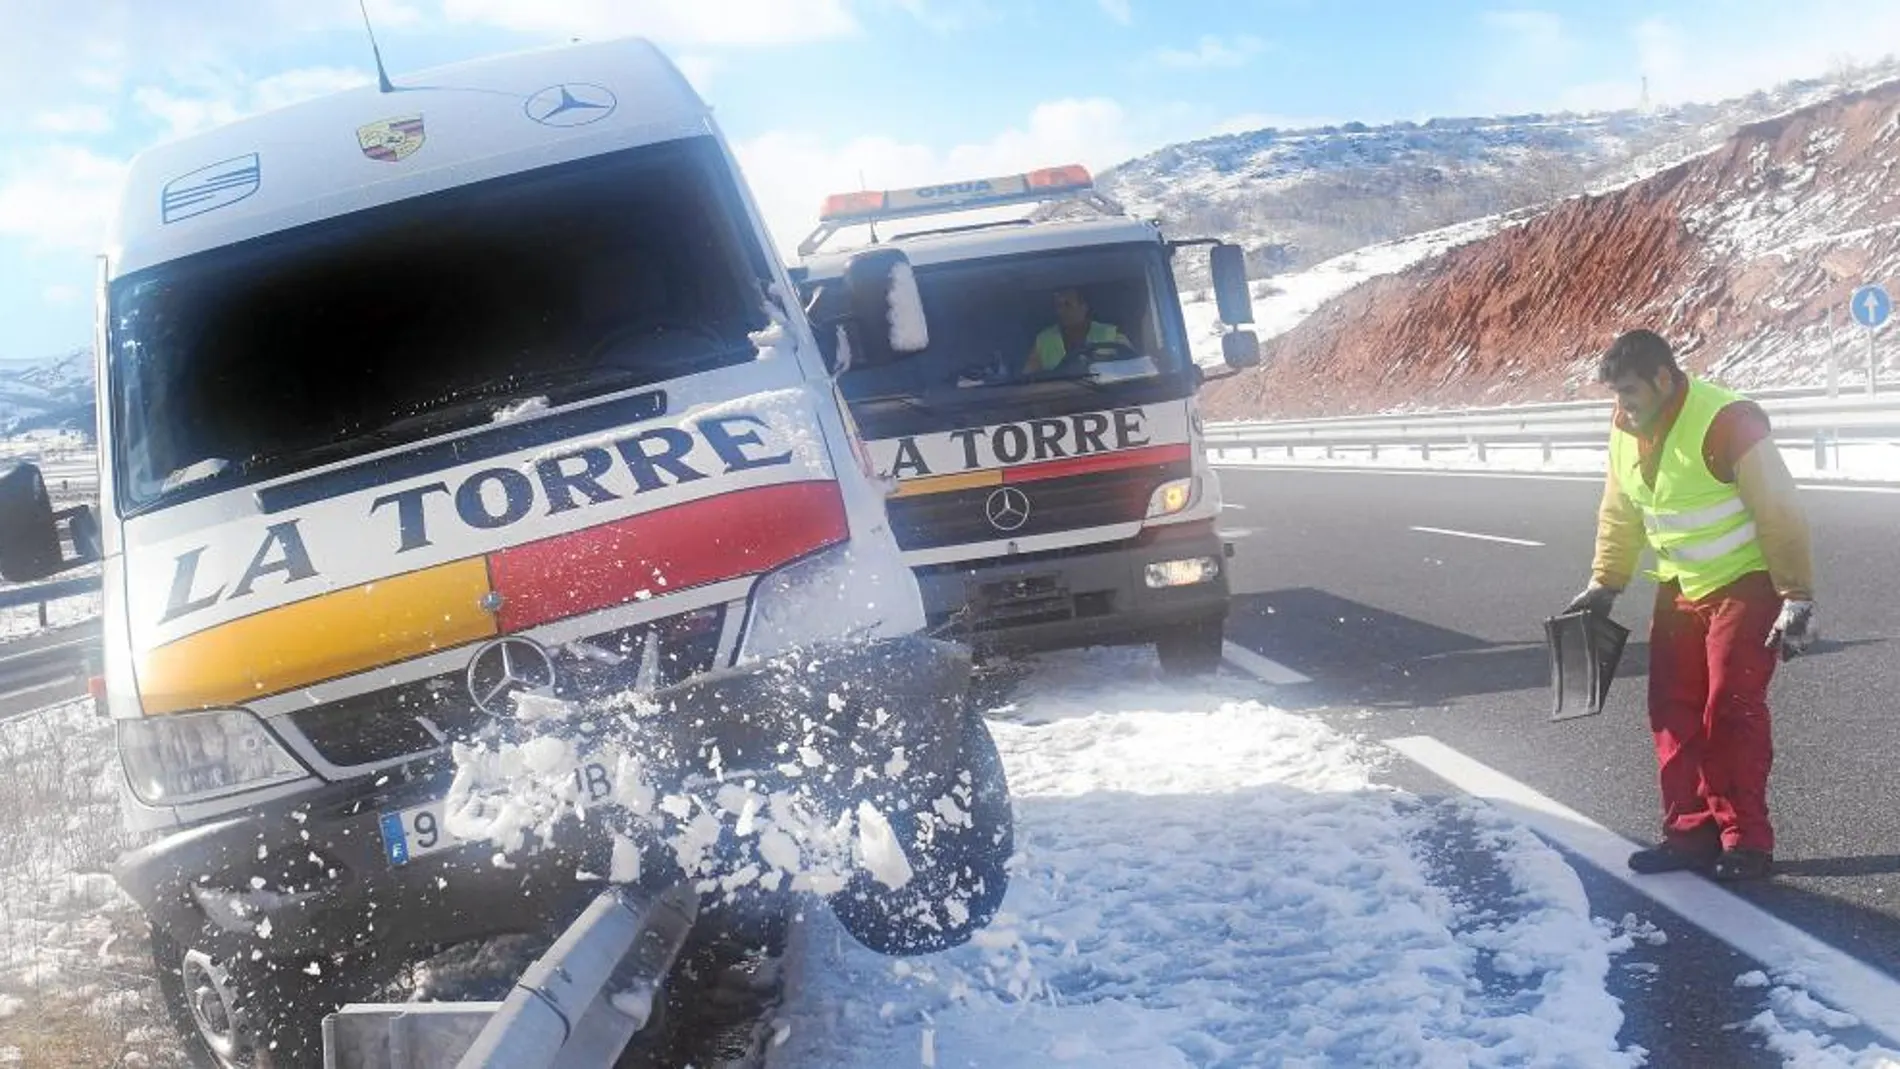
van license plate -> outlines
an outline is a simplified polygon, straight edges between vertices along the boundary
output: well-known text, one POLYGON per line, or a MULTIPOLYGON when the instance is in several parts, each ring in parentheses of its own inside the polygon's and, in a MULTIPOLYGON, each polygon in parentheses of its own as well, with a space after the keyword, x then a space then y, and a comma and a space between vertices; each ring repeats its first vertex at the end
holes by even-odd
MULTIPOLYGON (((383 813, 380 818, 380 828, 387 860, 393 866, 401 866, 414 859, 450 849, 467 841, 454 836, 448 829, 445 816, 446 802, 438 799, 427 803, 397 811, 383 813)), ((590 805, 600 803, 613 795, 612 777, 615 761, 605 756, 587 760, 575 766, 570 773, 582 798, 590 805)))

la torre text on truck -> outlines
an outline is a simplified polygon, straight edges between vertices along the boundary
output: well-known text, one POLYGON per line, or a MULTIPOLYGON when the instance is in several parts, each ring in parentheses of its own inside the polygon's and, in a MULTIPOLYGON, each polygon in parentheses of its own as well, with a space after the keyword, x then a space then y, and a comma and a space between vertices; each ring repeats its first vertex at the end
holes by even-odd
POLYGON ((952 450, 955 460, 938 456, 934 468, 930 454, 939 452, 921 447, 917 434, 891 439, 894 457, 888 474, 896 478, 937 474, 960 461, 959 471, 973 471, 1004 465, 1084 456, 1143 447, 1151 443, 1147 412, 1137 406, 1106 412, 1092 412, 955 430, 932 438, 953 442, 961 451, 952 450))
MULTIPOLYGON (((522 523, 539 509, 551 516, 621 500, 624 495, 608 486, 609 477, 620 472, 631 479, 630 494, 640 495, 721 475, 792 464, 793 452, 771 446, 761 434, 772 430, 758 415, 738 415, 697 420, 691 427, 659 427, 616 440, 609 446, 585 446, 534 460, 532 477, 519 467, 499 466, 477 470, 452 487, 445 481, 428 482, 383 494, 369 503, 369 519, 394 518, 384 525, 395 538, 395 554, 406 553, 432 545, 430 513, 473 530, 494 530, 522 523)), ((298 517, 269 524, 247 567, 233 584, 214 584, 198 577, 200 562, 209 546, 198 546, 177 555, 161 624, 168 624, 229 600, 249 596, 259 580, 282 573, 286 585, 321 578, 322 574, 305 542, 298 517)))

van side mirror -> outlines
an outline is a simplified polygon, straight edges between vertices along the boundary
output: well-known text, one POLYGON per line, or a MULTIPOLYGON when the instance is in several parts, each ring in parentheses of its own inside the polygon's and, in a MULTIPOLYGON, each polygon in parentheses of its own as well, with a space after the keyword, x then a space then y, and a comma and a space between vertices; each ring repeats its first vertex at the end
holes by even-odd
POLYGON ((1238 245, 1220 242, 1210 249, 1210 266, 1219 319, 1222 323, 1232 326, 1254 323, 1254 318, 1248 282, 1244 248, 1238 245))
POLYGON ((35 464, 22 462, 0 475, 0 578, 16 583, 42 579, 60 572, 71 565, 64 556, 56 517, 40 471, 35 464))
POLYGON ((851 319, 856 329, 854 361, 860 366, 885 363, 924 350, 929 344, 928 327, 914 273, 904 251, 889 246, 865 250, 852 256, 845 265, 843 278, 851 319))
POLYGON ((1261 361, 1260 341, 1252 330, 1230 331, 1222 335, 1222 353, 1224 362, 1231 368, 1238 370, 1258 366, 1261 361))

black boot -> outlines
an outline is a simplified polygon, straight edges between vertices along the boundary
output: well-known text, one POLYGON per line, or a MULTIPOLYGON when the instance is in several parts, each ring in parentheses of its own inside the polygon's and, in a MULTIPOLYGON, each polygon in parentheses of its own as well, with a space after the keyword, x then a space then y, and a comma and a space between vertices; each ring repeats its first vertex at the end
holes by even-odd
POLYGON ((1666 839, 1656 845, 1632 853, 1627 862, 1630 869, 1639 874, 1655 874, 1678 871, 1707 870, 1717 862, 1720 852, 1719 845, 1712 844, 1706 847, 1677 840, 1666 839))
POLYGON ((1740 882, 1767 878, 1773 874, 1773 861, 1772 852, 1740 847, 1724 851, 1714 864, 1712 875, 1715 880, 1722 882, 1740 882))

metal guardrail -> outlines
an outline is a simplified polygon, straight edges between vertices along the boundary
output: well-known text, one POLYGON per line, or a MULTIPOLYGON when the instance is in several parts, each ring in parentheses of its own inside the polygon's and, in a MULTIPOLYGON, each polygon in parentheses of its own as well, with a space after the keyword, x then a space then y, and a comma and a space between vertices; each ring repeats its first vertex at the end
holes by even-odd
MULTIPOLYGON (((1555 404, 1286 421, 1209 423, 1203 432, 1207 446, 1218 450, 1249 450, 1257 460, 1263 450, 1284 449, 1290 458, 1299 447, 1366 449, 1376 458, 1380 446, 1415 447, 1429 460, 1432 447, 1471 448, 1482 462, 1487 445, 1542 445, 1547 462, 1556 448, 1605 445, 1614 404, 1606 400, 1555 404)), ((1752 395, 1769 413, 1777 440, 1785 443, 1813 443, 1817 468, 1827 468, 1829 448, 1842 442, 1900 439, 1900 396, 1828 397, 1826 390, 1770 391, 1752 395)))
POLYGON ((9 608, 38 603, 39 609, 39 623, 42 628, 48 625, 47 603, 59 599, 95 593, 102 589, 102 579, 98 576, 85 576, 0 589, 0 608, 9 608))
POLYGON ((667 977, 698 915, 698 896, 684 882, 652 897, 629 886, 603 891, 545 953, 523 972, 501 1002, 358 1004, 348 1005, 323 1020, 325 1069, 595 1069, 612 1064, 649 1018, 667 977))

